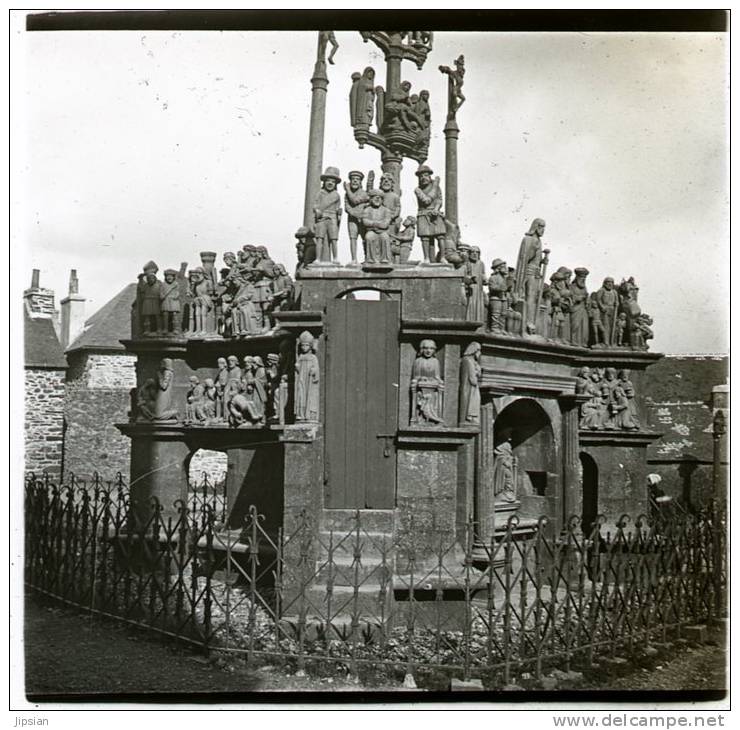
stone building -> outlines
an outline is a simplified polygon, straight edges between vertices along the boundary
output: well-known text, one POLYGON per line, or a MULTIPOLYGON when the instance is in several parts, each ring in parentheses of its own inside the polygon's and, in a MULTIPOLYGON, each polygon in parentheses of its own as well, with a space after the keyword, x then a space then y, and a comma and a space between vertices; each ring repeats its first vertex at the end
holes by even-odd
MULTIPOLYGON (((662 476, 661 489, 688 508, 695 508, 705 503, 712 494, 715 451, 714 420, 719 411, 729 419, 728 355, 669 355, 649 369, 647 376, 648 426, 664 435, 648 447, 648 463, 651 471, 662 476)), ((728 464, 728 435, 720 435, 717 444, 721 480, 726 484, 728 464)))
POLYGON ((69 365, 65 386, 65 471, 87 480, 96 471, 105 478, 113 478, 117 472, 128 473, 130 454, 129 443, 113 425, 117 420, 126 419, 130 405, 130 392, 136 381, 135 366, 136 358, 126 353, 120 340, 127 336, 130 326, 130 309, 135 296, 135 285, 130 283, 85 322, 81 332, 68 346, 66 354, 69 365))
POLYGON ((59 324, 57 311, 54 306, 54 291, 40 287, 40 270, 33 270, 31 286, 24 293, 23 313, 24 323, 25 451, 25 470, 37 473, 45 471, 58 475, 63 469, 64 407, 64 384, 67 365, 57 333, 59 324))

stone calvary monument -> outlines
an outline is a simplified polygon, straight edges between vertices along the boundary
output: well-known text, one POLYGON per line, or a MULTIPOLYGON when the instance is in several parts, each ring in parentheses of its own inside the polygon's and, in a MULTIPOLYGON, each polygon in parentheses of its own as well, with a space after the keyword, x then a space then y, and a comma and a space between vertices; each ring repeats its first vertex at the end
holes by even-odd
POLYGON ((427 164, 431 137, 430 90, 414 90, 403 74, 404 60, 422 68, 433 48, 433 32, 362 31, 363 40, 380 48, 386 61, 384 87, 370 65, 347 80, 350 126, 360 148, 371 146, 380 152, 380 170, 343 172, 340 161, 323 161, 328 46, 338 51, 333 32, 321 31, 313 73, 305 201, 302 224, 296 233, 297 264, 294 280, 263 246, 246 245, 227 253, 200 252, 201 265, 160 270, 154 261, 142 266, 126 349, 137 356, 137 384, 129 423, 117 425, 131 440, 131 488, 138 519, 146 519, 151 497, 157 497, 166 511, 187 494, 189 458, 200 448, 224 451, 228 458, 226 485, 228 512, 223 531, 238 543, 248 505, 256 505, 275 534, 305 509, 319 533, 348 528, 354 511, 363 510, 377 534, 413 541, 418 565, 435 559, 432 546, 461 540, 463 523, 473 515, 480 541, 489 542, 514 514, 520 531, 533 530, 541 514, 558 530, 572 513, 581 515, 586 527, 602 513, 614 522, 622 514, 647 512, 646 447, 661 435, 646 430, 643 381, 646 368, 662 356, 648 351, 652 320, 640 307, 634 278, 607 279, 593 292, 587 268, 559 268, 549 275, 545 220, 536 216, 523 237, 514 267, 496 257, 488 276, 478 248, 461 242, 458 215, 458 116, 464 109, 465 56, 439 68, 448 100, 443 175, 427 164), (413 161, 419 184, 409 197, 400 188, 400 173, 406 160, 413 161), (358 294, 369 290, 375 293, 373 301, 358 294))

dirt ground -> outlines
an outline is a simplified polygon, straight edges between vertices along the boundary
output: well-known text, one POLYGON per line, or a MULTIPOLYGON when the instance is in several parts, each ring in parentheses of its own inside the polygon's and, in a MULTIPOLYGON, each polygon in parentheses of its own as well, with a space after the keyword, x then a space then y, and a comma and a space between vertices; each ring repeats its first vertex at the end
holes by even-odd
MULTIPOLYGON (((146 633, 140 629, 103 618, 94 617, 28 596, 25 607, 25 634, 26 692, 29 700, 54 700, 135 699, 139 701, 185 701, 196 696, 204 701, 239 700, 257 693, 311 693, 325 701, 342 693, 359 691, 385 694, 403 689, 401 678, 366 680, 361 684, 339 669, 320 677, 297 672, 295 667, 264 666, 255 668, 237 660, 215 656, 208 659, 196 651, 146 633)), ((726 687, 726 654, 723 630, 714 627, 706 644, 675 643, 650 656, 641 653, 626 664, 600 663, 574 683, 559 683, 555 691, 651 691, 720 690, 726 687)), ((527 690, 542 689, 532 681, 522 683, 527 690)))

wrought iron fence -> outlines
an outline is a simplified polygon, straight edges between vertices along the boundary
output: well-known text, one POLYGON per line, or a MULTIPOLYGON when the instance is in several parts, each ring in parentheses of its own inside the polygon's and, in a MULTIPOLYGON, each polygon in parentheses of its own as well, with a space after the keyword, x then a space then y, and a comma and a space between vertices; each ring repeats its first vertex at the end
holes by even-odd
POLYGON ((354 514, 352 528, 345 531, 324 530, 303 512, 289 529, 269 529, 254 506, 238 529, 226 529, 224 496, 206 482, 168 513, 153 499, 146 520, 133 521, 132 499, 122 478, 59 485, 30 475, 25 483, 26 582, 32 589, 90 611, 134 623, 206 648, 296 664, 300 668, 313 661, 339 662, 355 674, 368 665, 416 675, 432 669, 485 678, 488 686, 509 683, 525 670, 539 677, 554 663, 563 668, 592 663, 598 655, 613 654, 675 637, 683 626, 727 614, 726 514, 713 506, 698 514, 640 516, 633 521, 623 514, 609 532, 602 517, 584 534, 576 517, 558 534, 553 536, 544 517, 525 531, 514 516, 485 542, 478 539, 473 521, 464 526, 461 541, 420 546, 411 538, 381 537, 367 526, 362 511, 354 514))

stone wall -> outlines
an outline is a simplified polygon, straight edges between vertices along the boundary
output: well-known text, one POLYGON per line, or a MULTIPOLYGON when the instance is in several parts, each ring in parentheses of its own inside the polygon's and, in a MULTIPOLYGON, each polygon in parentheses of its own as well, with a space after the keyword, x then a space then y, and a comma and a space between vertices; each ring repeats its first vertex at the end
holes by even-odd
POLYGON ((136 384, 135 364, 137 359, 132 355, 97 353, 83 350, 69 354, 70 367, 67 376, 64 411, 66 423, 65 448, 65 471, 87 480, 96 470, 104 479, 113 479, 119 470, 128 479, 130 460, 130 441, 115 428, 114 423, 127 422, 130 405, 130 391, 136 384))
POLYGON ((44 471, 57 475, 61 473, 62 465, 64 430, 64 370, 42 369, 27 368, 25 372, 25 468, 27 472, 40 473, 44 471))
POLYGON ((204 475, 206 475, 210 484, 214 486, 220 486, 225 482, 228 460, 227 456, 225 452, 205 449, 200 449, 192 455, 189 464, 188 477, 191 484, 196 487, 202 484, 204 475))

